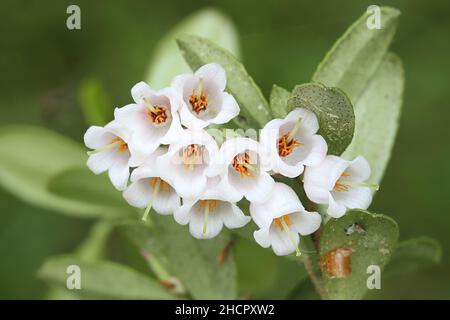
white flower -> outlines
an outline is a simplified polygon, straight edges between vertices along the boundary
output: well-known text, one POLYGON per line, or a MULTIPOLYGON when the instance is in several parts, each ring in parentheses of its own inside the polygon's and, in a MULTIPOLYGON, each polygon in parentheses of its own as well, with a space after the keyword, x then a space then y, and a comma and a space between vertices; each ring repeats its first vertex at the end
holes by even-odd
POLYGON ((222 124, 227 122, 239 114, 239 107, 233 96, 224 91, 226 84, 226 74, 223 68, 219 65, 214 63, 204 65, 193 74, 183 74, 178 76, 173 80, 172 85, 182 96, 183 104, 180 113, 182 124, 188 128, 196 130, 203 128, 210 124, 222 124))
POLYGON ((95 150, 88 152, 89 157, 86 165, 96 174, 99 174, 108 171, 110 179, 115 188, 122 191, 126 188, 128 180, 130 174, 129 169, 130 168, 129 161, 131 156, 128 144, 130 137, 130 132, 121 124, 114 120, 103 127, 97 126, 91 126, 86 132, 84 136, 85 145, 89 148, 95 150))
POLYGON ((156 166, 156 159, 167 151, 162 148, 159 148, 140 166, 133 171, 131 175, 131 183, 128 188, 124 191, 123 196, 130 205, 140 208, 146 208, 142 219, 145 220, 151 208, 158 213, 164 215, 172 214, 175 210, 179 208, 181 204, 180 198, 168 181, 160 173, 156 166))
POLYGON ((198 131, 184 130, 178 138, 177 142, 170 144, 167 154, 160 156, 157 160, 157 166, 163 176, 167 177, 179 195, 183 198, 196 198, 204 191, 207 181, 207 175, 213 165, 211 160, 217 157, 218 149, 217 144, 213 138, 203 130, 198 131))
POLYGON ((244 214, 241 209, 234 202, 229 202, 222 190, 217 188, 217 178, 208 179, 208 185, 204 194, 197 199, 183 199, 183 204, 179 209, 174 212, 174 217, 177 222, 184 225, 189 223, 189 228, 190 232, 195 238, 202 239, 209 239, 214 237, 220 233, 224 224, 228 229, 240 228, 247 224, 252 219, 244 214))
POLYGON ((182 130, 178 114, 178 110, 181 106, 181 99, 175 90, 171 88, 165 88, 158 91, 153 91, 145 82, 140 82, 131 89, 132 96, 136 103, 125 106, 121 108, 116 108, 114 114, 116 119, 132 130, 132 138, 130 142, 133 152, 131 162, 131 166, 138 166, 153 152, 162 144, 169 144, 175 140, 182 130))
POLYGON ((288 186, 282 183, 276 183, 272 193, 263 204, 250 203, 250 213, 254 221, 260 229, 254 232, 254 236, 257 243, 265 248, 272 247, 273 251, 278 255, 286 255, 295 252, 299 256, 301 253, 298 247, 300 240, 299 235, 308 235, 314 232, 319 228, 321 221, 321 216, 316 212, 309 212, 305 210, 295 192, 288 186))
POLYGON ((299 176, 303 171, 305 166, 314 166, 322 162, 326 155, 327 149, 327 145, 322 136, 316 134, 319 128, 317 118, 313 112, 302 108, 296 108, 287 115, 285 119, 274 119, 267 123, 261 132, 261 143, 266 147, 270 154, 272 170, 285 176, 292 178, 299 176))
POLYGON ((221 176, 220 188, 226 192, 228 197, 236 202, 244 197, 251 202, 261 202, 265 200, 272 190, 275 183, 272 177, 268 174, 267 161, 267 153, 263 146, 256 141, 249 138, 244 138, 243 137, 230 139, 224 142, 220 149, 220 153, 216 161, 217 165, 211 171, 221 176))
POLYGON ((367 209, 372 200, 372 188, 378 189, 377 185, 364 182, 370 177, 371 172, 370 167, 365 157, 359 156, 352 161, 348 161, 336 156, 329 155, 325 159, 319 166, 306 168, 304 178, 304 187, 306 194, 310 200, 320 204, 328 204, 327 213, 334 218, 338 218, 344 215, 348 207, 349 208, 367 209))

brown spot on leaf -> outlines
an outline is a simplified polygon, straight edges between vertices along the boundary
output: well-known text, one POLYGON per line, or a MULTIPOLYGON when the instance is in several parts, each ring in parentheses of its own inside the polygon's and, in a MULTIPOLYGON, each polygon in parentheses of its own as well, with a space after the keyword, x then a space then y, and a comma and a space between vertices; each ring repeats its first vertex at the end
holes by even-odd
POLYGON ((221 265, 224 263, 233 244, 233 241, 231 240, 229 240, 222 251, 221 250, 217 257, 217 262, 221 265))
POLYGON ((329 277, 334 278, 343 278, 349 276, 351 273, 351 255, 353 251, 350 247, 340 247, 342 248, 337 248, 330 251, 325 254, 322 258, 321 265, 322 269, 329 277))
POLYGON ((346 235, 352 235, 353 233, 362 234, 366 232, 366 231, 362 225, 358 223, 354 223, 345 228, 345 231, 346 235))

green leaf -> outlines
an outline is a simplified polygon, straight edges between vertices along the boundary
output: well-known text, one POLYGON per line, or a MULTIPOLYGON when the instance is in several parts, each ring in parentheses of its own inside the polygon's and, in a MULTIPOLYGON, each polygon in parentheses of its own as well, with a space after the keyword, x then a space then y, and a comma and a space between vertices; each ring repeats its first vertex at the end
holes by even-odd
POLYGON ((352 140, 354 131, 355 121, 354 113, 352 105, 350 101, 344 93, 339 88, 330 88, 318 83, 307 83, 295 87, 289 100, 289 109, 300 108, 305 108, 315 113, 318 119, 320 128, 318 133, 322 135, 328 144, 328 154, 340 155, 345 150, 352 140))
POLYGON ((81 109, 87 123, 91 125, 98 125, 103 126, 112 119, 113 109, 111 102, 101 83, 97 80, 93 79, 88 79, 82 83, 79 92, 79 101, 81 109))
POLYGON ((125 299, 172 299, 177 298, 166 291, 158 282, 128 267, 112 262, 101 260, 93 262, 87 262, 74 256, 60 256, 47 259, 38 271, 38 277, 51 283, 66 287, 67 278, 71 275, 66 272, 69 266, 75 265, 80 267, 81 290, 65 290, 72 292, 90 295, 102 298, 125 299))
POLYGON ((238 35, 232 22, 223 14, 219 11, 214 9, 203 9, 189 16, 183 20, 173 28, 157 43, 146 79, 151 86, 157 88, 161 88, 170 84, 172 78, 179 74, 189 72, 189 67, 180 54, 175 39, 183 34, 187 34, 199 36, 206 38, 210 40, 231 52, 239 57, 239 46, 238 35))
POLYGON ((366 86, 369 80, 375 72, 386 53, 392 40, 396 30, 400 13, 397 9, 386 7, 381 7, 381 29, 368 29, 366 22, 370 14, 366 13, 355 22, 334 45, 320 64, 313 77, 313 81, 320 82, 331 87, 337 87, 341 89, 348 95, 352 102, 355 102, 366 86))
POLYGON ((248 74, 244 67, 232 54, 216 45, 207 39, 193 36, 184 36, 177 39, 178 45, 185 59, 193 71, 206 64, 215 62, 219 64, 225 69, 227 76, 227 89, 236 99, 240 106, 242 115, 246 118, 250 127, 255 126, 262 127, 271 119, 268 104, 259 88, 248 74))
POLYGON ((64 198, 82 202, 93 206, 97 206, 103 208, 102 217, 113 217, 126 215, 127 211, 130 212, 130 207, 123 198, 121 193, 114 188, 106 174, 96 175, 89 170, 86 166, 69 168, 51 177, 48 182, 48 189, 53 194, 64 198))
POLYGON ((361 210, 350 210, 342 218, 330 220, 325 226, 320 238, 320 257, 325 288, 330 299, 361 299, 367 290, 367 279, 370 275, 366 269, 371 265, 376 265, 382 270, 389 260, 395 248, 398 238, 398 227, 394 220, 384 215, 374 214, 361 210), (339 260, 338 257, 344 255, 349 253, 349 260, 339 260))
POLYGON ((49 182, 52 177, 70 168, 84 166, 87 158, 82 146, 72 140, 46 129, 23 125, 0 127, 0 149, 3 150, 0 155, 0 185, 20 199, 30 204, 64 213, 81 217, 91 217, 103 214, 103 207, 86 203, 81 201, 65 198, 50 192, 47 187, 49 182))
POLYGON ((390 158, 391 151, 395 140, 401 108, 404 83, 404 75, 401 61, 395 54, 387 53, 378 69, 361 96, 357 101, 355 105, 355 131, 353 140, 342 156, 347 159, 354 159, 357 155, 362 155, 369 161, 371 168, 371 174, 370 181, 378 184, 380 183, 386 167, 390 158))
POLYGON ((152 226, 136 223, 123 226, 125 233, 140 249, 156 256, 169 273, 178 278, 194 299, 237 299, 236 269, 233 252, 230 250, 223 264, 218 263, 217 258, 226 246, 230 238, 223 230, 220 235, 213 239, 205 240, 197 240, 190 235, 188 226, 181 226, 174 222, 172 217, 153 214, 151 218, 152 226))
POLYGON ((415 272, 423 268, 425 268, 440 262, 442 258, 442 247, 438 241, 432 238, 426 237, 420 237, 418 238, 410 239, 399 243, 391 260, 386 267, 385 274, 390 275, 402 274, 410 272, 415 272))
POLYGON ((290 92, 287 90, 283 88, 276 85, 273 85, 272 90, 270 96, 270 106, 273 117, 278 118, 283 118, 287 115, 288 111, 288 100, 290 96, 290 92))

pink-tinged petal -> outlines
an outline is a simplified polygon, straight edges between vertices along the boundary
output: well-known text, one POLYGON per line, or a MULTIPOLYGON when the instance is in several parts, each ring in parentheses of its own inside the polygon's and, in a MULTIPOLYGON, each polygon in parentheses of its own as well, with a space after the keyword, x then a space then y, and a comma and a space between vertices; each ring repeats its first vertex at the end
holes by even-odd
POLYGON ((308 146, 308 153, 306 157, 302 162, 305 166, 317 166, 321 164, 325 158, 328 150, 326 142, 322 136, 318 135, 314 135, 310 136, 305 136, 301 142, 308 146))
POLYGON ((176 211, 181 205, 181 201, 180 198, 172 188, 170 191, 166 191, 160 190, 157 195, 156 198, 153 203, 153 209, 158 213, 164 215, 169 215, 176 211))
POLYGON ((139 208, 143 208, 147 207, 150 201, 152 194, 152 190, 151 185, 147 179, 141 179, 131 183, 129 187, 124 191, 123 196, 126 201, 132 206, 139 208))
POLYGON ((244 215, 242 211, 237 205, 229 203, 221 203, 220 208, 220 217, 223 221, 224 225, 229 229, 240 228, 246 225, 251 219, 250 217, 244 215))
POLYGON ((209 125, 209 121, 205 121, 197 117, 190 111, 188 106, 184 103, 183 106, 180 111, 180 115, 181 123, 188 128, 192 130, 199 130, 204 128, 209 125))
POLYGON ((114 112, 114 116, 115 120, 124 126, 125 126, 131 129, 133 126, 135 121, 136 115, 140 107, 136 104, 129 104, 119 108, 115 108, 114 112))
POLYGON ((269 233, 269 227, 265 228, 263 228, 256 231, 254 231, 253 235, 255 239, 255 240, 261 247, 266 248, 270 247, 271 245, 271 237, 269 233))
POLYGON ((319 213, 315 212, 300 211, 300 212, 291 213, 290 217, 292 220, 294 225, 291 229, 296 231, 302 235, 307 235, 311 234, 316 231, 320 227, 321 221, 321 216, 319 213))
POLYGON ((343 204, 336 201, 335 200, 331 194, 330 193, 329 200, 329 205, 327 210, 327 214, 334 218, 339 218, 343 216, 346 212, 346 208, 343 204))
POLYGON ((226 75, 225 71, 219 64, 215 63, 209 63, 199 68, 195 73, 196 76, 201 77, 205 80, 203 81, 213 82, 215 86, 218 90, 222 91, 225 89, 226 83, 226 75))
POLYGON ((189 226, 190 233, 196 238, 199 239, 210 239, 218 235, 222 229, 223 223, 221 219, 213 214, 209 214, 205 234, 203 234, 204 214, 201 210, 197 210, 193 209, 196 211, 192 214, 189 226))
POLYGON ((128 156, 124 154, 123 154, 108 171, 109 177, 112 183, 115 188, 121 191, 125 189, 127 186, 128 179, 130 174, 129 170, 128 161, 128 156))
POLYGON ((333 196, 336 201, 344 205, 348 208, 353 209, 367 209, 372 201, 372 192, 370 188, 366 187, 361 187, 349 187, 347 191, 343 192, 333 192, 333 196))
POLYGON ((88 168, 96 174, 98 174, 102 173, 106 171, 114 165, 118 158, 118 156, 116 150, 109 150, 101 152, 90 155, 87 161, 87 164, 88 168))
MULTIPOLYGON (((272 226, 270 230, 271 243, 273 251, 276 255, 281 256, 287 255, 295 252, 296 248, 292 243, 287 232, 276 229, 272 226)), ((300 240, 298 233, 291 232, 291 235, 297 246, 300 240)))
POLYGON ((102 147, 112 142, 112 140, 115 136, 111 133, 106 130, 102 127, 96 126, 92 126, 90 127, 89 127, 84 136, 84 142, 86 146, 90 149, 97 149, 102 147))
POLYGON ((296 108, 287 115, 285 119, 290 122, 295 123, 301 118, 300 126, 298 132, 303 135, 306 134, 310 135, 314 134, 318 131, 319 127, 318 121, 316 115, 312 112, 306 109, 302 108, 296 108))
POLYGON ((240 110, 239 106, 233 96, 229 94, 224 92, 223 94, 222 92, 222 105, 220 106, 220 110, 216 117, 213 118, 209 121, 212 123, 219 124, 223 124, 228 122, 239 114, 240 110))
POLYGON ((261 172, 256 178, 253 187, 244 191, 244 196, 251 202, 260 203, 266 201, 273 189, 275 184, 274 179, 270 175, 265 172, 261 172))
POLYGON ((154 90, 147 84, 145 82, 141 81, 132 87, 131 92, 132 97, 135 102, 137 103, 141 102, 143 97, 146 97, 153 94, 154 90))
POLYGON ((189 199, 183 199, 183 205, 174 211, 174 218, 177 223, 184 225, 188 224, 191 220, 192 215, 193 211, 193 206, 196 204, 197 200, 189 199))
POLYGON ((171 87, 175 89, 179 94, 183 95, 184 89, 184 88, 188 82, 192 80, 194 77, 194 75, 193 74, 185 73, 187 74, 182 74, 177 76, 173 79, 171 83, 171 87))
POLYGON ((369 164, 367 160, 362 156, 358 156, 352 161, 346 171, 349 175, 348 179, 355 181, 365 181, 370 178, 371 173, 371 169, 369 164))

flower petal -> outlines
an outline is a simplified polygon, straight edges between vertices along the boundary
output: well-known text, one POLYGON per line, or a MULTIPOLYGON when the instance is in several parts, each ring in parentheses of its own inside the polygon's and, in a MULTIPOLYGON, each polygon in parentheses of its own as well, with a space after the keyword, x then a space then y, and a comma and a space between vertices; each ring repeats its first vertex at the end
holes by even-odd
POLYGON ((287 115, 285 119, 288 121, 295 123, 301 118, 300 126, 298 132, 303 135, 308 133, 309 135, 314 134, 319 130, 319 124, 316 115, 312 112, 306 109, 302 108, 296 108, 287 115))
POLYGON ((200 239, 210 239, 218 235, 222 229, 223 225, 222 220, 218 216, 213 213, 209 214, 207 223, 206 228, 206 232, 203 236, 204 213, 197 209, 192 215, 189 225, 190 232, 195 238, 200 239))
MULTIPOLYGON (((270 230, 271 243, 273 251, 276 255, 281 256, 287 255, 293 253, 296 249, 292 243, 287 232, 288 231, 284 231, 276 230, 272 226, 270 230)), ((298 233, 295 233, 291 231, 291 235, 297 245, 300 241, 298 233)))
POLYGON ((153 209, 158 213, 163 215, 167 215, 171 214, 177 210, 180 206, 181 204, 180 198, 176 192, 172 189, 169 191, 160 191, 156 197, 156 198, 153 203, 153 209))
POLYGON ((199 68, 195 73, 196 76, 201 77, 207 81, 213 81, 218 90, 222 91, 225 89, 226 83, 226 75, 225 71, 219 64, 215 63, 209 63, 199 68))
POLYGON ((329 205, 327 210, 327 214, 331 216, 331 217, 338 218, 342 217, 346 212, 346 208, 343 204, 336 201, 335 200, 331 194, 329 196, 329 205))
POLYGON ((128 161, 129 157, 125 154, 122 154, 114 165, 109 169, 108 173, 111 181, 115 188, 121 191, 125 189, 127 186, 128 179, 130 174, 129 170, 128 161))
POLYGON ((213 118, 209 121, 212 123, 219 124, 223 124, 228 122, 239 114, 240 110, 239 106, 233 96, 225 92, 223 93, 222 94, 222 105, 220 106, 220 110, 216 117, 213 118))
POLYGON ((303 211, 297 212, 291 214, 290 216, 293 221, 294 225, 293 229, 302 235, 307 235, 311 234, 317 230, 320 226, 321 222, 321 215, 316 212, 312 212, 303 211))
POLYGON ((146 97, 150 95, 154 92, 152 88, 146 83, 142 81, 132 87, 131 92, 132 98, 133 96, 133 100, 137 103, 141 102, 143 97, 146 97))
POLYGON ((224 225, 229 229, 240 228, 247 224, 251 219, 250 217, 244 215, 242 211, 236 204, 226 203, 221 203, 221 209, 218 213, 223 221, 224 225))
POLYGON ((188 224, 190 222, 192 215, 192 209, 195 204, 196 204, 197 200, 189 199, 183 199, 183 205, 174 211, 174 218, 177 223, 184 225, 188 224))
POLYGON ((87 164, 88 168, 96 174, 98 174, 102 173, 106 171, 114 165, 118 158, 118 154, 117 154, 116 150, 108 150, 90 155, 87 161, 87 164))
POLYGON ((150 183, 145 179, 141 179, 131 183, 129 187, 124 191, 123 196, 126 201, 132 206, 139 208, 143 208, 147 207, 150 201, 152 194, 152 189, 150 183))
POLYGON ((264 202, 270 194, 275 184, 274 179, 270 175, 265 172, 261 172, 256 178, 253 187, 246 190, 244 190, 244 195, 248 201, 258 203, 264 202))
POLYGON ((255 239, 255 240, 261 247, 266 248, 267 248, 271 246, 271 237, 269 233, 269 227, 265 228, 262 228, 256 231, 254 231, 253 235, 255 239))
POLYGON ((349 174, 349 178, 354 181, 365 181, 370 178, 371 173, 371 169, 369 164, 367 160, 362 156, 358 156, 352 161, 351 162, 349 166, 346 170, 349 174))
POLYGON ((106 130, 102 127, 98 126, 93 126, 89 127, 84 136, 84 142, 86 146, 90 149, 97 149, 102 147, 110 143, 115 136, 111 133, 106 130))

